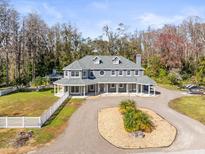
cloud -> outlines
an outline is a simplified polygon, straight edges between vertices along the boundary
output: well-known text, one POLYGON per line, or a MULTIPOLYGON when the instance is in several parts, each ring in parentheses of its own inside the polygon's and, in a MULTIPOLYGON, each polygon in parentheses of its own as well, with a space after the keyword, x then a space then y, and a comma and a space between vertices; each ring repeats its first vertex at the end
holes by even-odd
POLYGON ((91 3, 90 6, 91 7, 95 9, 99 9, 98 10, 100 9, 101 10, 106 10, 110 7, 109 6, 107 1, 101 2, 99 2, 95 1, 91 3))
POLYGON ((177 24, 181 22, 185 17, 186 16, 180 15, 176 15, 171 17, 163 16, 152 13, 146 13, 142 15, 137 18, 137 19, 142 27, 146 27, 151 26, 153 28, 159 28, 163 26, 165 24, 177 24))
POLYGON ((63 18, 63 16, 55 7, 51 6, 46 3, 42 3, 44 4, 42 5, 45 12, 47 14, 55 18, 55 19, 59 19, 58 20, 63 18))
POLYGON ((151 26, 153 28, 160 28, 166 24, 179 24, 188 17, 193 16, 199 16, 203 21, 204 19, 205 9, 203 8, 188 7, 183 9, 178 13, 179 14, 168 16, 160 15, 153 13, 147 12, 149 13, 145 13, 139 16, 135 19, 139 23, 139 27, 143 29, 149 27, 147 26, 151 26))

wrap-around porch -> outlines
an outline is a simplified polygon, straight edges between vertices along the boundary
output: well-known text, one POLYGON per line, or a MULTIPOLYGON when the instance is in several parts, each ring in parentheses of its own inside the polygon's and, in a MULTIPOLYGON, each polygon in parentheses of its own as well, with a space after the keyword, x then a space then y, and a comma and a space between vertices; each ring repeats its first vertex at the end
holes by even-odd
POLYGON ((116 94, 121 93, 129 94, 148 95, 155 95, 155 86, 153 85, 148 85, 136 83, 96 83, 98 84, 82 85, 62 85, 54 84, 54 93, 55 95, 60 97, 66 92, 68 92, 70 96, 78 96, 82 97, 89 96, 93 96, 101 94, 116 94))

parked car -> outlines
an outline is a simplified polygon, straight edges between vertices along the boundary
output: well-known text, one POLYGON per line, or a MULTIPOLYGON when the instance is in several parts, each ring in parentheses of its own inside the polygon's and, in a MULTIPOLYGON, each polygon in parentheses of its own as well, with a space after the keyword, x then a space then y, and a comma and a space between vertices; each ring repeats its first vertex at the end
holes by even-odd
POLYGON ((198 94, 202 95, 205 94, 205 87, 193 85, 190 85, 186 86, 188 90, 188 93, 191 94, 198 94))

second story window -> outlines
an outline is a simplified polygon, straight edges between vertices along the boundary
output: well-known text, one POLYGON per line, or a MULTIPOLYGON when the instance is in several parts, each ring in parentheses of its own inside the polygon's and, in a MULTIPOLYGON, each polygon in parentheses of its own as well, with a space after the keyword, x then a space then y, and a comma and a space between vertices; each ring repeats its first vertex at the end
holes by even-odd
POLYGON ((93 71, 90 71, 89 75, 90 77, 94 77, 93 71))
POLYGON ((86 77, 86 71, 83 71, 83 77, 86 77))
POLYGON ((65 71, 65 76, 68 76, 68 71, 65 71))
POLYGON ((112 76, 115 76, 116 75, 116 71, 114 70, 112 70, 111 73, 112 76))
POLYGON ((118 73, 119 76, 122 76, 123 75, 123 71, 121 70, 119 70, 118 73))
POLYGON ((71 71, 71 77, 79 77, 79 71, 71 71))
POLYGON ((139 71, 137 70, 135 70, 135 75, 138 76, 139 75, 139 71))
POLYGON ((127 70, 127 76, 130 76, 131 75, 131 71, 129 70, 127 70))

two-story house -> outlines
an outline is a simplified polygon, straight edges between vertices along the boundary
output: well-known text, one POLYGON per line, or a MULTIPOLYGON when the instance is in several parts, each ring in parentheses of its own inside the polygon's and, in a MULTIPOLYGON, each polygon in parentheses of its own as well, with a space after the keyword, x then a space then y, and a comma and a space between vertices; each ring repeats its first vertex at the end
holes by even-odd
POLYGON ((144 70, 141 66, 141 55, 137 54, 136 57, 136 63, 133 62, 121 56, 86 56, 80 59, 75 61, 69 65, 64 68, 64 77, 58 81, 54 82, 54 92, 56 96, 62 96, 66 91, 72 96, 85 96, 102 94, 117 93, 130 93, 139 95, 146 94, 151 95, 155 95, 155 88, 156 82, 144 74, 144 70))

